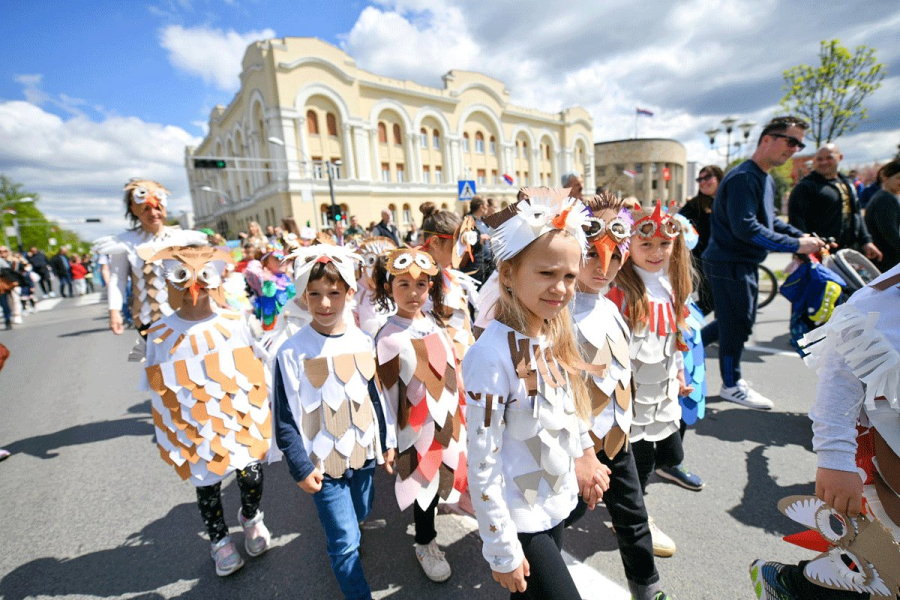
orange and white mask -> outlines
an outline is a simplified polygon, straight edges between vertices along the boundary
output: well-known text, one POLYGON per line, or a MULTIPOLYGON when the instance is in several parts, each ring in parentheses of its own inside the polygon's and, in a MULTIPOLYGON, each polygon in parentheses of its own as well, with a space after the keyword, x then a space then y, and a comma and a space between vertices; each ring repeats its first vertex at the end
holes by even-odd
POLYGON ((152 180, 136 179, 126 184, 124 190, 129 197, 131 209, 135 215, 149 208, 158 208, 165 217, 166 212, 167 200, 170 192, 160 184, 152 180))
POLYGON ((168 291, 168 302, 173 309, 178 310, 184 303, 187 297, 196 305, 202 290, 206 289, 215 303, 224 308, 229 308, 223 286, 223 272, 226 264, 235 264, 231 254, 218 248, 197 246, 173 246, 160 250, 148 262, 164 261, 168 291))

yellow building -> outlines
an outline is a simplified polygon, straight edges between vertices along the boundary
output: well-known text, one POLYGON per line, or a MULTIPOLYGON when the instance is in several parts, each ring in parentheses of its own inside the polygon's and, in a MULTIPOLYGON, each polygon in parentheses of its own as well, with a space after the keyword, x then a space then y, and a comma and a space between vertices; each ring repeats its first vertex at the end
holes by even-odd
POLYGON ((459 208, 457 180, 475 180, 479 196, 496 198, 502 205, 513 199, 518 188, 527 185, 558 186, 562 174, 573 172, 585 177, 585 190, 594 189, 592 119, 587 111, 577 106, 552 114, 512 105, 502 82, 479 73, 453 70, 443 76, 443 90, 376 75, 358 68, 351 57, 336 47, 315 38, 285 38, 255 42, 245 52, 240 89, 227 107, 216 106, 210 115, 209 132, 199 146, 187 148, 185 161, 197 227, 208 226, 233 234, 255 219, 263 226, 280 224, 282 218, 292 216, 301 226, 307 221, 316 228, 328 227, 327 208, 331 203, 329 189, 329 160, 335 201, 364 226, 379 220, 381 209, 390 209, 399 228, 421 219, 417 207, 427 200, 452 210, 459 208), (224 161, 225 168, 197 168, 197 159, 224 161), (504 173, 515 179, 512 186, 504 181, 504 173))

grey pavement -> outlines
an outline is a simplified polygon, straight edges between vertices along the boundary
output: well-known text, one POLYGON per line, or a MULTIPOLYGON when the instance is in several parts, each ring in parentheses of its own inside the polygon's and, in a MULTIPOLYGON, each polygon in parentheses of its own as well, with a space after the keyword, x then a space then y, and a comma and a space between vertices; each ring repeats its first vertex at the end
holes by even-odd
MULTIPOLYGON (((284 464, 267 465, 263 509, 277 546, 229 578, 216 577, 190 485, 180 480, 160 458, 153 442, 148 395, 135 390, 140 366, 124 361, 135 332, 116 337, 107 330, 103 306, 65 299, 50 310, 27 316, 24 324, 0 337, 13 353, 0 377, 0 444, 15 454, 0 464, 0 549, 0 598, 15 600, 30 598, 340 598, 324 549, 324 539, 311 499, 294 485, 284 464)), ((745 376, 761 392, 777 400, 772 413, 757 412, 717 400, 720 380, 713 346, 708 363, 711 395, 705 419, 686 433, 686 464, 705 479, 708 488, 697 493, 654 480, 645 499, 659 526, 676 540, 679 550, 673 558, 657 560, 665 588, 681 599, 753 598, 746 566, 756 557, 794 562, 812 555, 781 541, 781 537, 799 529, 777 511, 777 500, 791 494, 812 493, 815 467, 807 410, 814 394, 815 377, 797 357, 773 352, 787 351, 787 302, 780 297, 762 312, 752 346, 765 350, 745 353, 745 376)), ((433 584, 423 576, 413 555, 412 515, 398 512, 390 479, 382 473, 377 477, 375 506, 364 533, 362 551, 366 573, 377 598, 508 598, 492 580, 470 518, 442 512, 438 519, 439 541, 444 547, 455 574, 446 584, 433 584)), ((566 534, 565 549, 583 564, 624 587, 624 575, 606 510, 598 507, 566 534)), ((242 535, 235 519, 240 500, 232 480, 223 489, 226 518, 239 543, 242 535)), ((621 598, 627 595, 587 592, 584 597, 621 598)))

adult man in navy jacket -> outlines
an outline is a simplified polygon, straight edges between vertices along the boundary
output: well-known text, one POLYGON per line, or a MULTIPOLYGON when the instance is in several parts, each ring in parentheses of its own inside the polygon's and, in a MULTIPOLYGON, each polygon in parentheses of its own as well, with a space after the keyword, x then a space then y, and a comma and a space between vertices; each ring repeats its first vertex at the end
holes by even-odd
POLYGON ((768 173, 772 168, 782 165, 804 146, 803 139, 808 124, 794 117, 781 117, 772 120, 764 128, 753 156, 730 171, 719 185, 713 206, 710 243, 703 255, 705 273, 711 284, 717 321, 703 332, 706 343, 718 334, 720 368, 723 384, 720 396, 724 399, 753 408, 769 410, 773 407, 772 401, 751 389, 742 378, 740 362, 744 344, 748 341, 756 318, 758 286, 758 267, 770 251, 808 254, 820 250, 825 244, 774 217, 774 181, 768 173))

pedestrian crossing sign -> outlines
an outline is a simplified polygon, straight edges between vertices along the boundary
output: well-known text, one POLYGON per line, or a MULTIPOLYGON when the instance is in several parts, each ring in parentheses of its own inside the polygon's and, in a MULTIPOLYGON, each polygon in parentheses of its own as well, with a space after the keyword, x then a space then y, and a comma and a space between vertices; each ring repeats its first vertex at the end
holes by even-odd
POLYGON ((460 201, 470 201, 476 194, 476 186, 474 180, 458 180, 458 197, 460 201))

